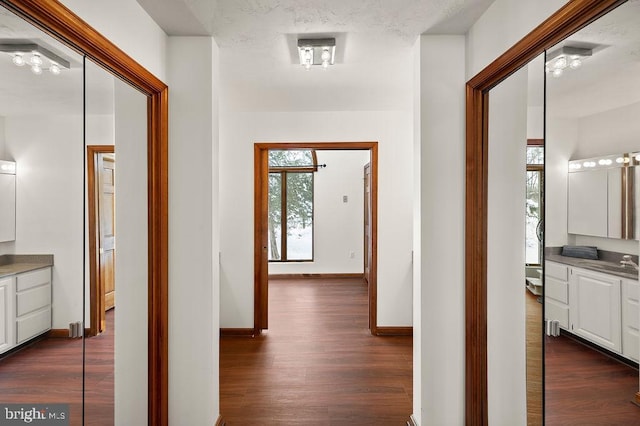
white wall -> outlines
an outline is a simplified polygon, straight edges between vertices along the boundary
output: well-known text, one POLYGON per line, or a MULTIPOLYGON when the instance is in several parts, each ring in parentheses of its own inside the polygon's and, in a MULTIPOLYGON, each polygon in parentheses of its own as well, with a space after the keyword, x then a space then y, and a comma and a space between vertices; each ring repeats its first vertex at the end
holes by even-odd
POLYGON ((378 326, 408 326, 412 324, 411 311, 411 255, 412 241, 411 228, 412 164, 411 112, 362 111, 315 112, 232 112, 222 110, 221 115, 220 175, 221 237, 221 327, 238 328, 253 328, 253 142, 322 141, 379 141, 378 288, 378 326))
POLYGON ((414 388, 413 415, 418 424, 457 425, 464 423, 464 199, 465 192, 464 105, 464 76, 465 43, 464 36, 425 36, 421 36, 414 50, 416 65, 414 151, 415 160, 414 241, 414 374, 413 384, 414 388))
POLYGON ((318 164, 327 164, 327 168, 321 168, 314 176, 314 262, 269 263, 269 274, 320 273, 363 273, 364 263, 364 217, 363 168, 370 160, 369 151, 316 151, 318 164), (348 202, 344 203, 343 198, 346 194, 348 202), (350 251, 355 255, 350 258, 350 251))
POLYGON ((170 37, 168 47, 168 83, 170 87, 170 141, 181 141, 169 145, 170 164, 169 173, 172 178, 170 182, 169 227, 169 256, 171 260, 169 294, 171 320, 169 330, 170 387, 169 400, 170 424, 211 425, 215 423, 219 412, 218 358, 219 348, 219 331, 217 310, 213 305, 218 302, 218 276, 213 274, 217 266, 217 223, 213 213, 218 209, 214 188, 215 174, 217 170, 217 137, 217 116, 214 107, 214 76, 218 74, 217 64, 218 48, 211 37, 170 37))
POLYGON ((146 120, 147 100, 145 96, 118 79, 115 84, 115 144, 117 173, 115 187, 117 201, 116 210, 117 238, 115 279, 116 287, 115 349, 115 424, 145 424, 147 420, 147 388, 148 324, 147 320, 148 280, 147 177, 147 131, 146 120))
MULTIPOLYGON (((82 321, 83 251, 83 184, 84 178, 83 161, 84 153, 82 116, 51 116, 6 117, 7 142, 6 146, 7 154, 14 158, 17 164, 16 194, 17 204, 16 240, 9 252, 17 254, 54 254, 53 283, 53 328, 67 329, 69 322, 82 321)), ((87 120, 93 123, 100 123, 103 117, 92 117, 87 120)))
POLYGON ((493 425, 509 425, 526 424, 526 378, 525 299, 524 295, 525 269, 525 208, 527 113, 527 69, 522 69, 491 91, 489 101, 489 142, 487 270, 487 322, 489 423, 493 425))
POLYGON ((5 153, 5 138, 6 140, 5 131, 5 118, 1 116, 0 117, 0 159, 6 160, 5 153))
POLYGON ((557 111, 554 107, 554 93, 550 90, 548 102, 548 125, 549 131, 548 158, 551 168, 547 170, 547 184, 552 190, 547 193, 547 206, 548 216, 547 227, 551 227, 547 232, 547 246, 556 246, 564 244, 594 245, 601 249, 612 251, 637 254, 639 245, 636 241, 575 235, 567 235, 566 226, 567 217, 566 206, 568 161, 574 159, 590 158, 595 156, 640 151, 640 145, 636 137, 640 132, 640 123, 637 119, 640 113, 640 102, 595 114, 578 118, 561 117, 563 111, 557 111))

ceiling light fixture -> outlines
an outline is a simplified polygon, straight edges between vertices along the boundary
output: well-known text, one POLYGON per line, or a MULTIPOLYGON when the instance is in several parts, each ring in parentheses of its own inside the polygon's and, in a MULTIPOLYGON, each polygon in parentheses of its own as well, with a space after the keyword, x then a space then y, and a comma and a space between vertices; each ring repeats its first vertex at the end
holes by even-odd
POLYGON ((298 48, 300 63, 306 70, 310 70, 313 65, 321 65, 324 70, 335 63, 335 38, 323 38, 321 39, 298 39, 298 48))
POLYGON ((564 46, 547 54, 545 65, 545 69, 547 73, 551 73, 555 77, 561 77, 567 68, 576 69, 582 66, 582 61, 593 54, 593 49, 568 46, 564 46))
POLYGON ((70 69, 70 62, 45 48, 35 43, 21 43, 17 44, 9 43, 0 43, 0 52, 4 52, 12 55, 12 62, 17 66, 21 67, 28 64, 32 72, 38 76, 47 70, 54 75, 60 75, 62 68, 66 69, 70 69))

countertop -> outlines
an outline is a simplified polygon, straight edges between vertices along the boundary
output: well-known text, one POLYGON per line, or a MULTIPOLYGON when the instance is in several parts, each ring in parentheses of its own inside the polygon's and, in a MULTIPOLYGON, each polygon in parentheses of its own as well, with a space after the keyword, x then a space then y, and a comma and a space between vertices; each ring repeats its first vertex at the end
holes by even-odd
POLYGON ((53 255, 2 255, 0 258, 0 278, 8 276, 31 271, 46 267, 53 266, 53 255))
POLYGON ((559 254, 547 254, 545 256, 545 261, 551 261, 598 272, 609 274, 628 279, 637 280, 638 278, 638 271, 630 266, 623 266, 618 262, 607 260, 595 260, 563 256, 559 254))

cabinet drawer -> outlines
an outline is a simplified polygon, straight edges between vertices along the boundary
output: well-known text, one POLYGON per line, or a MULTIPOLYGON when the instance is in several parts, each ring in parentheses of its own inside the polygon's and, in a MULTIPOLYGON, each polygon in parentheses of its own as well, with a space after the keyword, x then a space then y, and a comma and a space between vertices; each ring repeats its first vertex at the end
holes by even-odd
POLYGON ((570 303, 569 302, 569 290, 568 283, 557 279, 552 277, 547 277, 545 281, 545 296, 566 304, 570 303))
POLYGON ((51 268, 44 268, 38 270, 26 273, 20 274, 16 276, 16 292, 27 290, 27 289, 43 285, 51 282, 51 268))
POLYGON ((34 312, 16 320, 16 344, 19 344, 48 330, 51 328, 51 308, 46 308, 39 311, 34 312))
POLYGON ((557 320, 562 328, 567 329, 569 328, 569 307, 565 305, 554 300, 550 299, 547 296, 545 299, 545 319, 550 320, 557 320))
POLYGON ((555 278, 561 281, 568 281, 568 266, 566 265, 556 263, 552 262, 545 262, 545 276, 555 278))
POLYGON ((16 293, 16 316, 18 317, 47 306, 51 304, 51 284, 47 284, 37 287, 28 289, 28 290, 16 293))

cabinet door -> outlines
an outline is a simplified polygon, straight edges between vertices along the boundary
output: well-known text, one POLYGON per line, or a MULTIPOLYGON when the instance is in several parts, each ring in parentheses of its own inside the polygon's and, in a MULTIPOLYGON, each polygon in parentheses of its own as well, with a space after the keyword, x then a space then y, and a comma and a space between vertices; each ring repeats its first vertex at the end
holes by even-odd
POLYGON ((15 344, 14 339, 13 326, 14 322, 13 303, 13 277, 0 279, 0 353, 4 352, 9 349, 15 344))
POLYGON ((608 198, 607 194, 608 188, 608 174, 606 169, 591 171, 568 173, 568 233, 573 234, 607 237, 608 233, 608 198))
POLYGON ((640 313, 639 309, 640 291, 640 285, 637 281, 627 280, 623 280, 622 295, 622 354, 636 361, 640 360, 640 340, 639 336, 640 324, 640 313))
POLYGON ((570 330, 574 333, 610 350, 621 353, 621 279, 604 274, 583 270, 579 268, 572 268, 570 283, 570 330))

